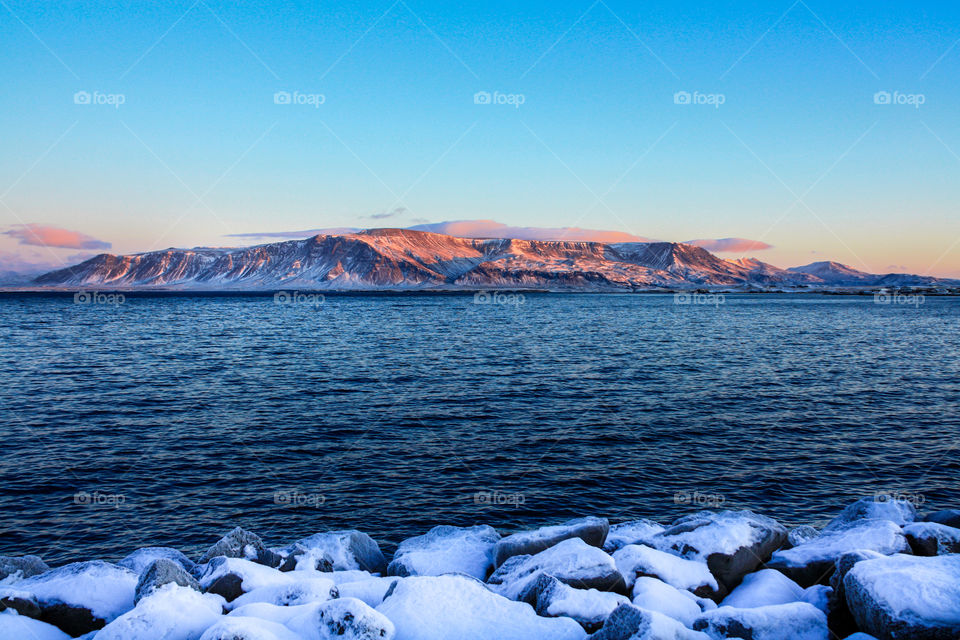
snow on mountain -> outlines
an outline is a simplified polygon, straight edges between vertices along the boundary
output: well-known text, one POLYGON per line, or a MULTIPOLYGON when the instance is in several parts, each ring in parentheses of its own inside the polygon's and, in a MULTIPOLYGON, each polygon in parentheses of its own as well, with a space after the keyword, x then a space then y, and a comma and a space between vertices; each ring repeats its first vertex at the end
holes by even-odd
MULTIPOLYGON (((821 263, 784 270, 753 259, 723 260, 703 248, 687 244, 664 242, 604 242, 466 238, 408 229, 374 229, 345 235, 319 235, 309 238, 231 249, 214 248, 172 249, 129 255, 101 254, 77 265, 47 273, 33 280, 36 285, 55 287, 160 288, 259 290, 287 288, 354 290, 521 288, 561 290, 633 290, 662 288, 792 286, 817 285, 882 284, 885 277, 866 274, 835 263, 821 263)), ((912 276, 897 276, 905 285, 912 276)))

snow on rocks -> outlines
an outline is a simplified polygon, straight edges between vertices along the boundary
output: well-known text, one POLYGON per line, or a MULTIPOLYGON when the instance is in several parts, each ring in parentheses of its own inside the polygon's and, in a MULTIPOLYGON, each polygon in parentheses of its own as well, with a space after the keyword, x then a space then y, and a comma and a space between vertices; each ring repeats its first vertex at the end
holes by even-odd
POLYGON ((636 579, 641 576, 654 577, 678 589, 687 590, 701 597, 716 597, 719 588, 717 580, 710 572, 705 562, 685 559, 676 555, 641 545, 627 545, 614 553, 613 558, 618 569, 624 578, 627 588, 632 588, 636 579))
POLYGON ((548 574, 576 588, 626 592, 624 580, 613 558, 597 547, 589 545, 579 538, 570 538, 534 555, 512 556, 491 575, 488 581, 491 590, 511 599, 517 599, 541 574, 548 574))
POLYGON ((549 617, 565 616, 575 620, 589 632, 597 630, 612 611, 622 604, 631 602, 627 597, 619 594, 591 589, 578 589, 570 586, 547 574, 541 574, 523 593, 520 599, 534 607, 538 615, 549 617))
POLYGON ((855 564, 844 577, 844 587, 847 604, 860 629, 885 640, 908 638, 916 640, 955 640, 960 634, 960 555, 917 557, 905 555, 864 560, 855 564))
POLYGON ((578 623, 568 618, 547 618, 538 616, 528 604, 512 601, 488 590, 482 583, 466 576, 448 575, 433 577, 410 577, 399 580, 377 610, 394 623, 397 640, 581 640, 587 635, 578 623))
POLYGON ((297 633, 304 640, 392 640, 395 636, 395 625, 385 616, 358 599, 352 598, 338 598, 307 607, 305 611, 289 619, 285 625, 297 633))
POLYGON ((910 501, 885 495, 880 495, 860 499, 849 505, 823 529, 823 534, 844 529, 862 520, 871 519, 888 520, 902 526, 914 521, 916 517, 916 508, 910 501))
POLYGON ((777 570, 765 569, 746 576, 740 585, 731 592, 720 604, 724 606, 739 608, 753 608, 770 605, 783 604, 800 601, 804 593, 804 589, 777 570))
POLYGON ((279 606, 292 606, 317 602, 322 602, 339 596, 339 592, 332 580, 325 578, 313 578, 294 581, 283 584, 275 584, 262 586, 251 590, 233 600, 227 605, 227 609, 232 609, 253 603, 267 603, 279 606))
POLYGON ((960 553, 960 529, 942 524, 931 522, 916 522, 902 527, 914 555, 922 556, 930 556, 960 553))
POLYGON ((946 510, 942 510, 928 514, 924 517, 924 521, 942 524, 952 527, 960 528, 960 510, 954 509, 950 509, 946 510))
POLYGON ((0 556, 0 583, 6 583, 25 578, 28 578, 48 571, 50 568, 39 556, 29 555, 20 557, 0 556))
POLYGON ((124 567, 140 575, 156 560, 161 559, 169 560, 178 564, 186 571, 192 574, 196 571, 197 565, 179 550, 168 547, 146 547, 133 552, 118 562, 119 566, 124 567))
POLYGON ((8 611, 0 613, 0 640, 70 640, 71 636, 65 633, 53 625, 8 611))
POLYGON ((69 564, 17 582, 16 588, 30 594, 37 600, 41 613, 41 619, 54 625, 74 637, 100 628, 132 608, 138 576, 128 569, 102 561, 90 561, 69 564))
POLYGON ((387 566, 386 560, 377 543, 366 534, 355 530, 341 530, 343 531, 321 532, 300 540, 280 552, 287 553, 297 546, 302 547, 305 551, 297 565, 297 570, 301 569, 301 563, 307 562, 306 568, 311 569, 316 568, 313 563, 319 558, 326 557, 330 559, 334 570, 347 570, 358 569, 374 573, 385 573, 387 566))
POLYGON ((257 618, 237 616, 228 616, 223 618, 218 622, 210 627, 200 636, 199 640, 304 640, 301 636, 281 624, 257 618))
POLYGON ((704 632, 713 639, 734 638, 746 638, 752 640, 828 640, 830 636, 826 615, 820 610, 804 601, 794 603, 773 605, 751 608, 737 608, 726 606, 702 614, 694 623, 693 628, 704 632))
POLYGON ((807 525, 803 525, 793 528, 788 532, 787 543, 785 546, 790 547, 794 547, 814 539, 820 535, 820 531, 814 527, 807 525))
POLYGON ((485 580, 493 569, 493 553, 495 545, 500 539, 500 535, 491 527, 484 525, 469 527, 437 526, 424 535, 404 540, 399 546, 387 569, 387 573, 392 576, 435 576, 450 573, 460 573, 472 576, 480 580, 485 580))
POLYGON ((134 602, 138 603, 141 599, 165 584, 172 583, 199 591, 200 587, 199 582, 179 564, 166 558, 158 558, 151 563, 142 573, 136 586, 134 602))
POLYGON ((207 564, 198 581, 203 590, 223 596, 229 603, 245 594, 266 587, 287 587, 311 580, 321 580, 324 584, 331 583, 330 576, 334 575, 311 571, 282 572, 247 560, 236 558, 217 557, 207 564))
POLYGON ((841 528, 825 529, 821 536, 793 548, 775 552, 766 566, 780 571, 803 587, 808 587, 827 580, 834 571, 836 560, 845 553, 853 551, 866 550, 888 555, 909 550, 909 546, 900 526, 890 519, 858 519, 841 528))
POLYGON ((677 589, 655 578, 643 576, 637 578, 634 584, 632 592, 632 603, 636 606, 651 611, 658 612, 681 622, 686 626, 691 627, 695 619, 701 614, 703 610, 698 602, 703 600, 695 596, 689 591, 677 589))
POLYGON ((649 547, 653 536, 665 530, 663 525, 648 519, 639 519, 611 525, 603 546, 604 551, 612 553, 629 544, 645 544, 649 547))
POLYGON ((360 580, 354 580, 337 584, 337 589, 341 597, 350 597, 359 599, 372 607, 376 607, 382 602, 390 588, 397 582, 399 578, 393 577, 370 577, 372 578, 360 580))
MULTIPOLYGON (((158 588, 140 600, 134 608, 115 619, 96 634, 96 640, 195 640, 222 617, 224 599, 212 594, 203 594, 191 588, 169 583, 158 588)), ((160 562, 171 562, 161 558, 160 562)))
POLYGON ((710 640, 710 637, 702 633, 689 629, 678 621, 660 613, 625 604, 617 608, 609 617, 601 630, 590 636, 590 640, 710 640))
POLYGON ((534 555, 555 545, 567 539, 578 538, 591 546, 602 547, 604 543, 610 527, 608 520, 604 518, 586 517, 586 518, 571 520, 559 525, 543 527, 535 530, 516 533, 500 539, 495 546, 494 555, 494 566, 498 567, 511 557, 518 555, 534 555))
POLYGON ((200 560, 201 564, 206 563, 216 557, 222 556, 230 558, 241 558, 253 561, 269 567, 278 567, 283 559, 274 552, 266 548, 260 537, 239 527, 236 527, 207 550, 200 560))
POLYGON ((788 535, 787 530, 772 519, 749 511, 724 511, 718 512, 703 511, 678 519, 666 530, 654 536, 652 545, 661 550, 675 553, 688 559, 704 561, 719 583, 721 596, 738 585, 743 576, 757 568, 785 543, 788 535))

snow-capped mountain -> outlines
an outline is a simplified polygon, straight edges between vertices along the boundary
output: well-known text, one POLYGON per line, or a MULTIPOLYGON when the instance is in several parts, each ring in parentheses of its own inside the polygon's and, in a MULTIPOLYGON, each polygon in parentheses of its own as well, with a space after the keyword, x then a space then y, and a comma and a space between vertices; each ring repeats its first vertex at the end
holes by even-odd
MULTIPOLYGON (((784 270, 756 260, 724 260, 695 245, 665 242, 633 242, 617 243, 499 239, 472 239, 406 229, 375 229, 343 235, 317 235, 311 238, 232 249, 171 249, 131 255, 102 254, 75 266, 41 275, 33 283, 48 287, 161 288, 220 290, 256 290, 290 288, 353 290, 527 288, 531 289, 628 291, 663 288, 858 285, 882 284, 883 276, 872 276, 840 265, 825 267, 815 265, 784 270), (848 279, 839 274, 852 273, 848 279)), ((936 278, 911 277, 919 284, 928 284, 936 278)))

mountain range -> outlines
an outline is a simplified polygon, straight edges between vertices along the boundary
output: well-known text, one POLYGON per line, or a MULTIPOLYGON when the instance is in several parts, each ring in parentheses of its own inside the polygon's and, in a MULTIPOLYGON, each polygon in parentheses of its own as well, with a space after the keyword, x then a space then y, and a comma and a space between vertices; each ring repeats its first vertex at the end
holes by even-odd
POLYGON ((960 282, 933 277, 902 274, 871 275, 834 262, 819 262, 786 270, 754 259, 725 260, 693 244, 666 242, 605 242, 467 238, 410 229, 372 229, 353 233, 327 234, 242 248, 169 249, 129 255, 100 254, 74 266, 46 273, 33 280, 33 287, 52 288, 240 290, 315 289, 328 290, 432 290, 523 289, 605 291, 636 291, 661 289, 734 288, 741 290, 856 287, 955 286, 960 282))

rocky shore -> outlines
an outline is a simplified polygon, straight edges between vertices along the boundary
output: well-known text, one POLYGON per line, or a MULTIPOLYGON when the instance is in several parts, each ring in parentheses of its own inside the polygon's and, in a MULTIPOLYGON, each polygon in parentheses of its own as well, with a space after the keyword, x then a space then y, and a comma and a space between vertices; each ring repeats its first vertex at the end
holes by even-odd
POLYGON ((172 547, 139 548, 116 563, 94 560, 50 568, 38 556, 0 557, 0 640, 62 640, 73 637, 102 640, 540 640, 707 640, 725 638, 760 640, 896 639, 949 640, 960 638, 960 509, 919 515, 911 502, 880 496, 852 503, 822 529, 806 526, 789 530, 767 517, 747 511, 701 511, 664 525, 645 519, 611 524, 604 518, 589 517, 504 536, 489 526, 438 526, 401 544, 389 562, 374 539, 359 531, 321 532, 283 547, 270 548, 256 534, 235 528, 194 561, 172 547))

